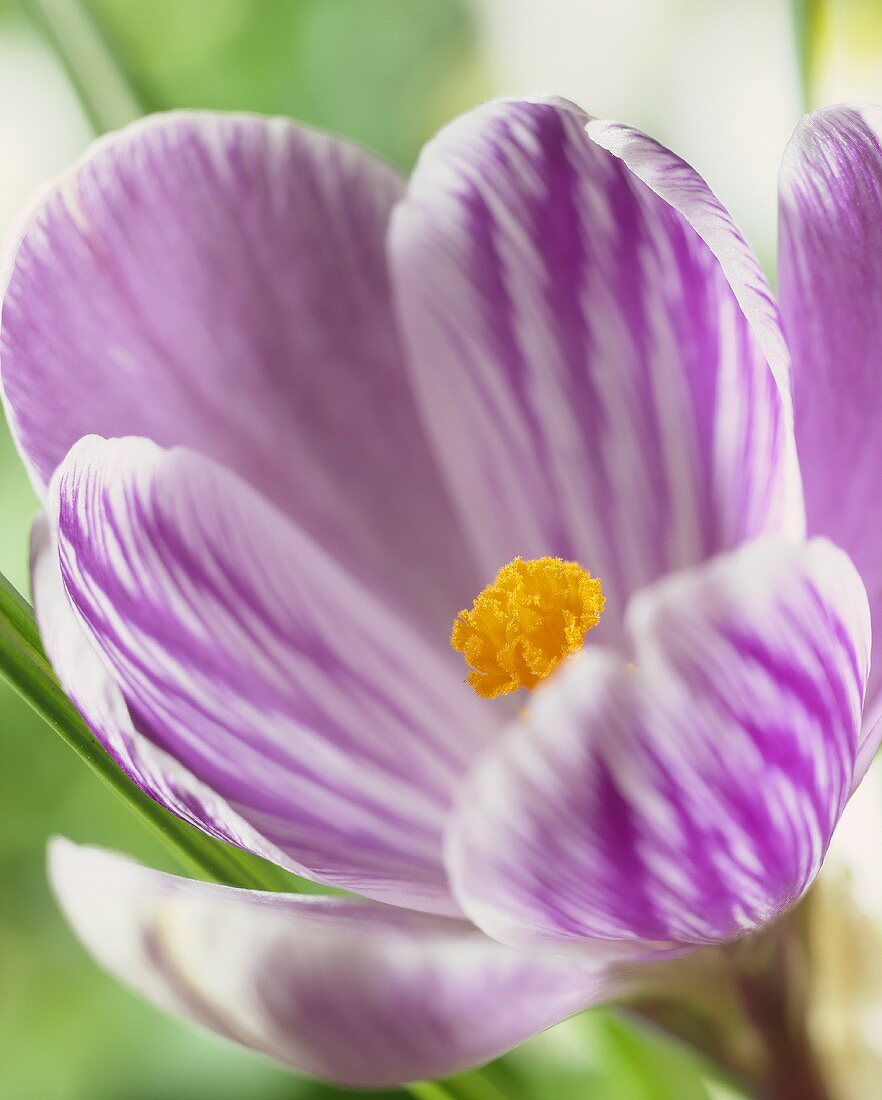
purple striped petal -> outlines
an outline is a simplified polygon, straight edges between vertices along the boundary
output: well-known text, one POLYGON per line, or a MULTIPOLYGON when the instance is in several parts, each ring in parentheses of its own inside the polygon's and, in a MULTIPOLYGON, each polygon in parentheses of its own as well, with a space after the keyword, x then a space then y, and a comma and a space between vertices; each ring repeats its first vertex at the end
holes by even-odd
MULTIPOLYGON (((784 404, 790 415, 790 358, 782 331, 779 310, 758 260, 734 223, 729 213, 694 169, 657 142, 634 128, 608 120, 590 119, 586 125, 586 132, 592 140, 621 159, 633 173, 682 216, 704 242, 722 269, 778 384, 784 404)), ((798 496, 790 502, 798 507, 798 496)))
POLYGON ((62 686, 97 737, 122 770, 157 801, 194 826, 218 838, 251 851, 274 862, 295 869, 288 857, 250 826, 216 792, 198 780, 173 757, 151 742, 137 727, 123 695, 80 624, 64 590, 55 540, 46 514, 39 515, 33 526, 31 540, 31 583, 36 615, 44 648, 62 686))
POLYGON ((702 180, 671 154, 631 131, 596 122, 566 103, 503 102, 486 105, 448 126, 425 150, 391 226, 392 275, 424 415, 487 577, 512 558, 550 554, 580 561, 603 579, 609 602, 600 633, 616 638, 628 594, 672 569, 690 565, 763 532, 801 532, 801 501, 789 427, 786 355, 771 297, 754 258, 702 180))
POLYGON ((823 540, 798 545, 764 540, 663 581, 634 598, 626 621, 633 646, 630 661, 609 649, 589 646, 538 693, 526 717, 490 749, 463 787, 449 845, 451 883, 466 912, 490 934, 517 947, 586 942, 596 951, 596 939, 660 945, 712 943, 729 939, 772 920, 799 897, 816 876, 831 835, 852 788, 870 645, 868 606, 861 580, 845 554, 823 540))
POLYGON ((70 601, 122 690, 138 730, 214 791, 308 877, 414 908, 455 913, 442 863, 441 838, 454 787, 489 734, 494 713, 467 688, 454 652, 427 645, 408 625, 341 570, 293 523, 235 475, 184 448, 164 452, 148 440, 98 440, 93 437, 78 443, 58 472, 51 513, 57 521, 62 576, 70 601))
POLYGON ((236 1042, 316 1076, 352 1086, 375 1087, 446 1075, 485 1061, 614 990, 614 980, 597 967, 574 966, 572 961, 533 956, 499 945, 468 924, 357 900, 251 893, 184 880, 143 868, 117 855, 56 840, 50 851, 50 875, 62 909, 87 948, 106 969, 157 1005, 236 1042))
MULTIPOLYGON (((779 292, 788 340, 793 353, 796 432, 804 481, 809 532, 829 536, 850 553, 866 584, 874 615, 882 613, 882 510, 880 421, 882 412, 882 108, 870 105, 829 107, 802 120, 786 151, 780 181, 779 292)), ((867 715, 868 730, 882 715, 882 650, 876 640, 867 715)))
POLYGON ((14 433, 41 492, 72 444, 86 434, 144 436, 164 445, 189 445, 234 469, 284 509, 348 569, 442 633, 479 584, 419 421, 392 314, 384 241, 390 210, 405 186, 397 172, 355 146, 283 120, 204 114, 158 115, 99 142, 79 166, 37 202, 2 261, 7 281, 0 334, 3 388, 14 433))

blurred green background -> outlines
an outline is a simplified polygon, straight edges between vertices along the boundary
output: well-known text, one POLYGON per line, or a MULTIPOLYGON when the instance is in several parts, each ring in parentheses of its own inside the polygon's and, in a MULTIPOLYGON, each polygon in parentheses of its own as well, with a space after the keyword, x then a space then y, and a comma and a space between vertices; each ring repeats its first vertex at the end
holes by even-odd
MULTIPOLYGON (((768 263, 773 258, 775 174, 780 150, 802 107, 793 12, 786 0, 423 0, 94 0, 94 13, 143 102, 152 109, 198 106, 287 114, 359 140, 407 169, 427 137, 450 116, 493 94, 556 91, 570 95, 596 114, 612 114, 643 126, 691 158, 730 204, 768 263)), ((176 1024, 130 996, 93 967, 55 913, 43 875, 45 838, 54 832, 125 850, 154 865, 173 869, 166 852, 7 687, 0 682, 0 1096, 5 1100, 188 1100, 202 1097, 259 1100, 338 1095, 176 1024)), ((535 1097, 605 1100, 692 1100, 725 1094, 687 1057, 607 1013, 595 1013, 547 1034, 498 1068, 501 1082, 515 1074, 535 1097)), ((22 5, 0 0, 0 228, 4 229, 31 189, 79 155, 92 132, 67 78, 22 5)), ((809 98, 882 97, 882 21, 877 0, 843 0, 808 30, 815 36, 809 98)), ((6 433, 0 436, 0 569, 26 591, 26 536, 36 502, 6 433)), ((47 12, 76 20, 83 12, 69 0, 44 0, 47 12)), ((129 107, 109 89, 106 111, 123 121, 129 107)))

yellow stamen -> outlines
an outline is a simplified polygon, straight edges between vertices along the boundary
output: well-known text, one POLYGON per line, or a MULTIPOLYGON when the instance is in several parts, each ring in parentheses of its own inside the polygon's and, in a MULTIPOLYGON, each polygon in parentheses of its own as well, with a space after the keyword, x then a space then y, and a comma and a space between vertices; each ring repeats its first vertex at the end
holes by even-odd
POLYGON ((549 557, 526 561, 517 558, 500 570, 494 582, 477 596, 472 609, 460 611, 453 625, 451 645, 464 655, 473 671, 466 680, 481 698, 494 698, 522 687, 531 690, 551 673, 563 659, 581 647, 586 633, 598 623, 605 603, 600 580, 593 577, 577 563, 549 557))

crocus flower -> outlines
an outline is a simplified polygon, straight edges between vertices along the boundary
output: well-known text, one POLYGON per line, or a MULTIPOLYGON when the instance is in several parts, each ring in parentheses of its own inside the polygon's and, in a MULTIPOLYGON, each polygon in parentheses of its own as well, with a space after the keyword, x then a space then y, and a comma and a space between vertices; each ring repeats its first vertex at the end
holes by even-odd
POLYGON ((781 316, 754 256, 705 182, 675 155, 629 127, 593 119, 565 101, 491 103, 452 123, 426 146, 410 182, 361 149, 286 121, 192 113, 153 117, 98 143, 81 164, 36 202, 7 253, 0 358, 7 413, 44 508, 33 534, 33 593, 43 641, 60 680, 109 754, 153 797, 199 828, 355 897, 270 896, 173 878, 107 853, 57 841, 50 860, 54 887, 71 923, 98 961, 158 1004, 316 1076, 367 1086, 442 1075, 482 1061, 636 979, 644 960, 728 942, 758 930, 794 904, 816 877, 836 822, 877 746, 878 682, 869 679, 870 613, 882 595, 878 497, 882 263, 882 119, 874 109, 835 108, 806 119, 788 148, 782 180, 781 316))

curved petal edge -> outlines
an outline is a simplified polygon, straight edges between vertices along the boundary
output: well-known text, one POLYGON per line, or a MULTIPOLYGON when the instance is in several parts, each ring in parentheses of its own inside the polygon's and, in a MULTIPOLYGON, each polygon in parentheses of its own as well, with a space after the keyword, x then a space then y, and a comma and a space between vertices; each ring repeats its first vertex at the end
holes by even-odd
POLYGON ((350 576, 291 520, 233 472, 186 448, 162 449, 146 439, 88 439, 78 442, 56 474, 49 509, 57 530, 61 574, 68 599, 147 738, 218 794, 307 877, 405 907, 455 914, 442 859, 443 830, 457 785, 486 740, 497 731, 494 716, 463 683, 457 658, 444 639, 432 647, 372 591, 350 576))
POLYGON ((389 227, 390 264, 401 324, 424 420, 488 581, 513 557, 557 556, 581 562, 604 582, 608 608, 596 636, 617 644, 629 595, 674 569, 686 568, 759 536, 799 537, 805 528, 790 410, 786 352, 773 301, 755 259, 716 199, 694 171, 643 135, 594 122, 570 103, 502 100, 482 106, 449 124, 426 146, 389 227))
POLYGON ((774 919, 812 883, 854 783, 870 642, 869 614, 863 585, 847 555, 822 539, 806 545, 762 541, 664 581, 636 596, 627 615, 633 646, 629 656, 589 645, 537 691, 526 716, 489 748, 463 787, 448 838, 448 866, 455 893, 469 917, 499 940, 521 947, 558 946, 596 950, 598 940, 659 946, 711 944, 739 936, 774 919))
POLYGON ((31 586, 39 632, 46 654, 62 686, 100 743, 123 771, 153 799, 195 827, 219 839, 252 852, 290 870, 299 870, 285 854, 237 814, 226 800, 143 734, 137 727, 120 688, 83 629, 66 594, 61 576, 56 542, 48 516, 41 512, 32 525, 30 552, 31 586))
POLYGON ((349 1086, 380 1087, 451 1074, 486 1061, 589 1004, 613 994, 613 976, 596 967, 574 967, 571 961, 535 957, 497 944, 466 923, 400 910, 363 900, 254 893, 185 880, 145 868, 118 855, 56 839, 50 847, 49 872, 58 902, 83 944, 105 969, 164 1010, 313 1076, 349 1086))
POLYGON ((42 192, 22 217, 0 257, 0 376, 9 423, 40 495, 75 441, 86 435, 143 436, 163 446, 188 445, 234 470, 289 514, 338 560, 427 630, 444 629, 478 579, 423 433, 393 312, 385 245, 389 217, 406 184, 399 172, 359 146, 286 119, 210 112, 178 111, 148 117, 97 141, 80 162, 42 192))
MULTIPOLYGON (((829 537, 851 555, 866 585, 874 618, 882 618, 882 492, 879 475, 882 457, 879 427, 882 408, 882 106, 854 103, 824 108, 802 119, 785 150, 779 183, 779 298, 793 363, 796 438, 804 480, 809 534, 829 537)), ((882 629, 877 634, 866 716, 867 735, 882 716, 882 629)))

